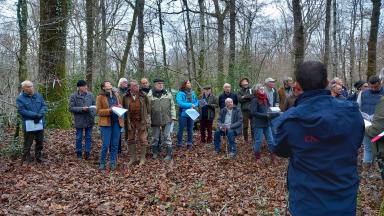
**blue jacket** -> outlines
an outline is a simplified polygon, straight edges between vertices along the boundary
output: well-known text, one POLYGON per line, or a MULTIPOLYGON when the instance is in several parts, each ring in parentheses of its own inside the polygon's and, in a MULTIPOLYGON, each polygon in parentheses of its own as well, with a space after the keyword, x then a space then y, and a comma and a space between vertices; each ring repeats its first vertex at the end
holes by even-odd
POLYGON ((185 117, 189 117, 188 116, 185 111, 188 109, 192 108, 192 105, 195 105, 196 109, 198 108, 198 101, 196 97, 196 95, 194 91, 191 92, 191 101, 189 101, 188 102, 186 93, 183 91, 179 91, 176 96, 176 101, 178 105, 179 109, 179 116, 185 117))
POLYGON ((379 91, 375 92, 369 89, 362 92, 361 99, 361 111, 368 114, 369 115, 373 115, 375 110, 376 105, 379 103, 381 97, 384 96, 384 88, 381 88, 379 91))
POLYGON ((45 126, 45 121, 44 117, 47 111, 47 106, 41 94, 37 93, 35 93, 31 96, 28 95, 24 93, 22 93, 17 97, 16 102, 18 113, 22 116, 23 122, 23 130, 25 130, 25 121, 28 120, 34 120, 35 116, 39 114, 43 115, 43 123, 45 126))
POLYGON ((356 214, 356 202, 359 180, 357 169, 357 161, 358 151, 364 135, 364 123, 356 102, 338 100, 332 97, 329 90, 316 90, 305 92, 299 96, 296 107, 292 107, 279 117, 271 122, 275 133, 275 142, 271 147, 276 154, 283 157, 290 157, 288 169, 287 180, 289 195, 289 204, 290 212, 295 216, 338 215, 351 216, 356 214))

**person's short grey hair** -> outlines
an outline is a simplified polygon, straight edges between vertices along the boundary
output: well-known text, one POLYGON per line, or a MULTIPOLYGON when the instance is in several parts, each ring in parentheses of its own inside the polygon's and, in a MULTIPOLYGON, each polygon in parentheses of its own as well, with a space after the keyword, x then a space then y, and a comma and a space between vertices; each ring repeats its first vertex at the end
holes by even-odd
POLYGON ((224 89, 226 86, 232 87, 231 86, 231 84, 227 83, 226 82, 223 86, 224 89))
POLYGON ((226 104, 231 101, 232 102, 234 101, 230 98, 228 98, 225 100, 225 104, 226 104))
POLYGON ((136 84, 139 85, 138 81, 133 79, 132 81, 131 79, 129 83, 132 85, 132 84, 136 84))
POLYGON ((31 81, 27 80, 26 80, 22 82, 21 85, 22 88, 28 85, 33 86, 33 83, 31 81))
POLYGON ((260 84, 256 84, 254 88, 254 91, 256 91, 262 88, 264 88, 264 85, 260 84))
POLYGON ((335 83, 331 84, 330 90, 331 89, 332 90, 336 89, 337 86, 341 86, 339 84, 335 83))
POLYGON ((340 81, 342 80, 338 77, 334 77, 331 81, 331 85, 335 84, 336 83, 339 81, 340 81))

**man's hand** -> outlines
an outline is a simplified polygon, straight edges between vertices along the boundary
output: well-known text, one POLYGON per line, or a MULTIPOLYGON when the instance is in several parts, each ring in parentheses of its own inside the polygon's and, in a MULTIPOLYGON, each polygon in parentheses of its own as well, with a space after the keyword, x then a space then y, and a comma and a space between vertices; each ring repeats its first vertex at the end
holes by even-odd
POLYGON ((43 116, 41 114, 37 114, 34 116, 34 120, 40 120, 43 116))
POLYGON ((193 110, 195 107, 195 105, 193 103, 192 106, 193 110))
POLYGON ((85 112, 87 112, 89 108, 90 107, 86 107, 86 106, 81 109, 85 112))
POLYGON ((34 123, 37 124, 40 122, 40 119, 34 119, 34 123))

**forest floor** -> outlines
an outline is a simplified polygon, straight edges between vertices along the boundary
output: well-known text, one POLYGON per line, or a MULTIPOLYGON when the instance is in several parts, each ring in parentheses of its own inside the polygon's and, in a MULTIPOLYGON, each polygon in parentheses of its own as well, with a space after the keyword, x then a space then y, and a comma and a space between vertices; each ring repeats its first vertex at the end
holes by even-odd
MULTIPOLYGON (((0 215, 164 215, 285 215, 287 203, 286 179, 287 159, 278 159, 277 164, 272 164, 265 149, 261 161, 255 162, 249 143, 244 143, 240 137, 238 144, 238 155, 236 159, 226 159, 225 154, 216 155, 213 149, 196 142, 194 149, 190 152, 183 148, 174 151, 174 161, 166 162, 162 160, 164 151, 161 158, 155 160, 148 154, 146 163, 142 166, 127 167, 128 157, 127 146, 123 144, 123 152, 119 157, 117 170, 113 171, 108 170, 104 171, 98 170, 98 162, 101 143, 100 137, 95 131, 92 158, 88 161, 77 159, 74 152, 74 130, 51 130, 46 132, 44 155, 47 160, 45 164, 21 164, 19 159, 0 158, 0 215)), ((376 171, 371 178, 361 178, 358 199, 358 215, 378 215, 381 201, 384 195, 384 187, 376 171)), ((7 144, 1 143, 0 148, 7 144)))

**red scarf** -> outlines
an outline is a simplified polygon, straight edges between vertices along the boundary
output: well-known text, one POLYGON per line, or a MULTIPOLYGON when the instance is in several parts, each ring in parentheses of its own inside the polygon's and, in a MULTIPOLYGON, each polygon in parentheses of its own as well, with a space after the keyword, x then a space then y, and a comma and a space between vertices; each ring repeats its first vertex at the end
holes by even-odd
POLYGON ((260 103, 267 106, 268 105, 268 101, 267 96, 265 92, 263 93, 257 92, 256 95, 257 98, 260 103))

